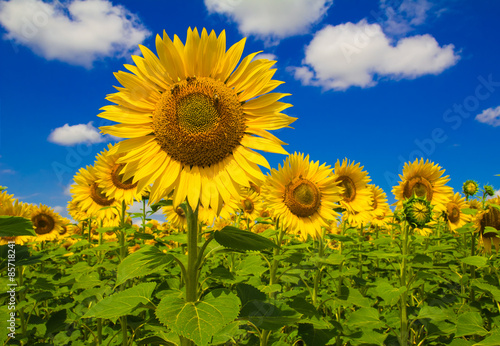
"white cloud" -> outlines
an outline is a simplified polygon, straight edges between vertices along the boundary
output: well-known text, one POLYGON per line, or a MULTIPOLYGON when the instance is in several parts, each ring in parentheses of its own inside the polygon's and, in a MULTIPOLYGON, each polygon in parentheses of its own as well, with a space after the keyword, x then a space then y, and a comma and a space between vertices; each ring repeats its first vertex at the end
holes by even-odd
POLYGON ((97 129, 92 125, 92 121, 87 124, 80 124, 71 126, 67 124, 52 131, 48 138, 49 141, 56 144, 67 146, 69 146, 81 143, 100 143, 105 141, 106 137, 100 135, 97 129))
POLYGON ((57 206, 53 207, 53 208, 56 213, 61 214, 65 212, 66 212, 66 208, 62 206, 57 206))
POLYGON ((344 90, 352 86, 367 87, 375 85, 380 78, 400 79, 404 78, 410 79, 429 74, 438 74, 458 61, 459 57, 454 51, 454 45, 448 45, 441 47, 431 35, 419 35, 403 38, 396 42, 392 42, 383 32, 379 24, 369 24, 363 20, 356 24, 350 22, 335 26, 329 25, 316 33, 310 43, 306 48, 303 66, 289 68, 294 74, 296 79, 301 80, 303 84, 321 86, 325 89, 344 90))
POLYGON ((269 53, 260 53, 255 56, 253 60, 264 59, 273 60, 277 60, 277 56, 275 54, 269 53))
POLYGON ((485 110, 481 113, 474 118, 478 121, 495 127, 500 126, 500 106, 495 107, 497 108, 489 108, 485 110))
POLYGON ((311 25, 320 21, 334 1, 332 0, 221 0, 205 0, 205 4, 209 12, 222 14, 227 16, 237 23, 240 31, 246 35, 254 35, 260 38, 274 40, 300 34, 306 34, 311 25))
POLYGON ((113 5, 111 1, 105 0, 70 0, 62 3, 57 0, 46 2, 39 0, 12 0, 10 1, 0 1, 0 23, 7 31, 4 38, 28 47, 36 53, 49 60, 58 60, 71 64, 84 66, 90 68, 95 60, 106 57, 121 57, 126 56, 137 49, 137 45, 143 41, 150 33, 140 22, 137 17, 121 5, 113 5))
POLYGON ((384 31, 389 34, 394 35, 400 35, 405 34, 413 30, 416 26, 421 25, 426 21, 429 11, 433 6, 428 0, 408 0, 398 1, 388 0, 381 0, 380 7, 386 19, 383 22, 384 31))

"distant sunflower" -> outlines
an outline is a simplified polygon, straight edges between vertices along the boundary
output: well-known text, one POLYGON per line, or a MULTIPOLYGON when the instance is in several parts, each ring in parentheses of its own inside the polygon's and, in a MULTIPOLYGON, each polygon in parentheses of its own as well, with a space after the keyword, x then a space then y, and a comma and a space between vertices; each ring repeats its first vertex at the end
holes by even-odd
POLYGON ((8 195, 6 191, 4 191, 0 193, 0 211, 3 205, 11 205, 14 199, 13 200, 13 195, 8 195))
POLYGON ((446 209, 445 213, 449 228, 453 231, 465 225, 466 223, 471 221, 471 216, 463 213, 462 210, 468 207, 465 198, 461 197, 460 193, 456 192, 450 199, 446 205, 446 209))
MULTIPOLYGON (((0 215, 15 216, 30 219, 32 206, 26 203, 20 202, 16 199, 6 199, 5 197, 4 202, 0 208, 0 215)), ((29 236, 15 236, 13 237, 0 237, 0 245, 6 244, 10 241, 13 241, 17 244, 21 245, 29 241, 31 237, 29 236)))
POLYGON ((296 153, 287 157, 282 168, 280 165, 278 170, 272 169, 266 183, 263 187, 262 195, 266 200, 269 208, 274 210, 274 216, 278 217, 283 227, 291 233, 298 234, 302 240, 306 240, 309 234, 314 240, 322 236, 321 226, 328 227, 328 220, 334 220, 338 215, 333 209, 339 207, 338 203, 341 199, 342 189, 335 180, 330 166, 321 165, 317 162, 309 162, 309 155, 304 158, 304 154, 296 153))
POLYGON ((163 214, 164 214, 166 219, 170 222, 172 226, 180 230, 182 229, 186 229, 187 227, 187 219, 183 209, 182 209, 180 205, 179 205, 175 207, 171 206, 167 206, 162 208, 163 214))
POLYGON ((121 209, 121 203, 117 200, 113 198, 108 198, 102 188, 99 187, 97 181, 98 180, 95 167, 91 166, 87 166, 86 168, 81 168, 74 178, 75 184, 73 184, 70 190, 72 194, 73 201, 79 209, 80 216, 83 212, 88 217, 96 216, 99 219, 105 219, 112 220, 119 216, 121 209), (111 208, 102 209, 102 208, 109 207, 111 208))
POLYGON ((253 189, 249 188, 241 188, 241 195, 239 207, 242 212, 244 217, 251 221, 253 221, 260 216, 259 215, 260 210, 258 208, 260 197, 258 192, 253 189))
POLYGON ((486 231, 486 227, 493 227, 496 231, 500 231, 500 210, 492 206, 487 205, 485 209, 478 214, 476 220, 476 226, 479 231, 481 235, 481 239, 484 247, 487 252, 491 252, 491 248, 492 242, 498 251, 500 248, 500 237, 495 233, 486 231))
POLYGON ((38 241, 36 242, 55 240, 59 235, 59 233, 62 229, 63 221, 60 215, 51 208, 45 205, 41 204, 38 206, 33 206, 31 213, 31 220, 33 224, 34 229, 37 236, 32 238, 32 241, 38 241))
POLYGON ((403 201, 413 196, 423 197, 433 205, 435 212, 446 210, 446 205, 449 199, 454 195, 451 187, 445 185, 449 180, 448 176, 442 177, 444 173, 440 166, 431 162, 417 159, 412 163, 404 163, 403 173, 400 177, 399 185, 394 187, 392 191, 397 201, 398 208, 403 207, 403 201))
POLYGON ((223 201, 228 201, 231 197, 238 199, 239 185, 249 186, 249 182, 257 183, 265 178, 258 165, 270 168, 267 160, 253 149, 276 153, 288 154, 282 147, 283 142, 267 131, 288 127, 295 119, 280 112, 292 105, 277 101, 288 94, 278 93, 267 94, 283 82, 272 79, 276 69, 269 69, 276 62, 265 59, 252 60, 259 52, 253 53, 244 58, 236 69, 244 48, 245 38, 226 51, 226 40, 224 31, 217 37, 213 30, 209 36, 205 28, 199 36, 197 29, 188 29, 185 45, 175 35, 173 43, 166 33, 156 37, 157 56, 144 46, 139 46, 144 57, 132 56, 135 65, 124 65, 132 73, 120 72, 114 74, 123 87, 117 88, 118 92, 107 96, 107 100, 117 104, 103 107, 104 112, 98 116, 120 123, 116 125, 101 127, 102 132, 127 139, 118 144, 117 153, 125 155, 117 161, 124 164, 123 179, 127 180, 131 178, 141 186, 153 183, 150 199, 153 204, 174 190, 173 205, 179 205, 186 199, 194 209, 199 201, 206 207, 210 207, 219 213, 223 201))
POLYGON ((341 165, 339 160, 335 163, 334 172, 334 179, 343 189, 342 198, 340 202, 341 207, 353 215, 359 213, 369 211, 373 209, 371 205, 373 203, 372 192, 368 187, 368 184, 371 180, 366 171, 363 171, 363 167, 359 163, 355 164, 344 158, 341 165))
POLYGON ((118 159, 124 155, 114 154, 115 146, 109 144, 107 149, 97 155, 95 165, 97 180, 98 185, 102 190, 108 199, 114 199, 120 202, 123 200, 128 205, 133 205, 134 199, 138 201, 142 200, 141 191, 138 190, 138 184, 132 182, 133 178, 126 180, 123 177, 122 169, 126 165, 117 163, 118 159))

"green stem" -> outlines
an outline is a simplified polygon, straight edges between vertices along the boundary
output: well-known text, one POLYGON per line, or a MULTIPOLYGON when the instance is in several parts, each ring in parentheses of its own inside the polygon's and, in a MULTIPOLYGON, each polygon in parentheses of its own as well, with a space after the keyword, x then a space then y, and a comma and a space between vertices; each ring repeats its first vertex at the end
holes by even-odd
MULTIPOLYGON (((185 298, 186 302, 196 302, 198 298, 198 278, 199 270, 197 266, 198 260, 198 207, 197 205, 194 211, 188 203, 181 204, 186 216, 188 237, 187 238, 188 262, 185 279, 186 287, 185 298)), ((195 344, 192 341, 182 336, 180 336, 182 346, 191 346, 195 344)))
MULTIPOLYGON (((26 331, 26 320, 24 314, 24 308, 21 308, 19 311, 21 322, 21 327, 22 335, 25 335, 26 331)), ((20 287, 21 289, 24 284, 24 268, 26 267, 19 267, 17 268, 19 280, 19 289, 20 287)), ((25 302, 24 295, 25 296, 24 292, 27 290, 25 288, 23 291, 19 293, 19 301, 23 302, 24 300, 25 302)))
MULTIPOLYGON (((312 296, 313 305, 316 307, 318 294, 319 286, 320 279, 322 274, 323 266, 322 264, 318 263, 318 266, 314 280, 314 284, 312 296)), ((318 255, 320 259, 324 256, 324 246, 323 239, 325 235, 325 230, 326 229, 322 228, 322 235, 319 239, 318 244, 318 255)))
MULTIPOLYGON (((121 213, 120 228, 118 232, 120 249, 120 263, 123 261, 127 254, 127 251, 125 241, 125 230, 124 232, 125 224, 125 218, 126 206, 124 201, 122 201, 122 208, 121 213)), ((122 334, 122 346, 128 346, 127 323, 127 316, 120 317, 120 322, 122 334)), ((119 291, 123 291, 126 287, 126 282, 119 286, 119 291)))
MULTIPOLYGON (((471 256, 475 256, 475 246, 476 248, 475 239, 475 232, 472 232, 471 235, 471 247, 470 252, 471 256)), ((470 303, 474 302, 475 298, 475 291, 473 287, 471 287, 470 292, 470 303)), ((471 277, 473 281, 476 277, 475 272, 475 267, 472 265, 470 265, 471 277)))
POLYGON ((407 346, 408 344, 409 332, 408 327, 407 304, 407 293, 408 289, 407 284, 407 262, 408 246, 409 230, 409 226, 406 221, 403 227, 402 252, 402 259, 400 275, 400 287, 406 287, 406 290, 402 294, 400 298, 400 318, 401 324, 399 340, 401 346, 407 346))

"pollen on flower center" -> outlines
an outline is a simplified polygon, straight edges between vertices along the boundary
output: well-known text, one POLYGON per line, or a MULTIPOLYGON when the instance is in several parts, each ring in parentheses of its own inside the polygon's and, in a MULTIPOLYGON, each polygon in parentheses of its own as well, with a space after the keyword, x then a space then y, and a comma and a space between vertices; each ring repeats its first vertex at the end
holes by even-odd
POLYGON ((35 226, 35 232, 40 235, 46 234, 51 232, 54 229, 55 225, 55 221, 51 216, 46 214, 41 213, 33 217, 32 221, 34 226, 35 226))
POLYGON ((114 185, 119 188, 125 190, 133 189, 137 186, 137 182, 132 184, 133 178, 131 178, 125 181, 121 181, 124 179, 122 179, 123 175, 121 174, 120 173, 123 168, 126 164, 116 164, 113 168, 111 174, 111 178, 114 185))
POLYGON ((227 87, 224 83, 208 77, 192 78, 176 83, 171 89, 164 92, 153 113, 153 129, 157 140, 162 149, 177 161, 186 165, 203 167, 218 163, 228 156, 240 143, 246 128, 245 119, 242 106, 234 90, 227 87))
POLYGON ((107 199, 105 195, 102 191, 98 186, 97 183, 93 183, 90 188, 90 195, 93 201, 102 206, 109 206, 113 204, 115 198, 111 199, 107 199))
POLYGON ((290 210, 294 214, 301 217, 305 217, 313 215, 316 212, 320 205, 320 192, 316 185, 307 179, 300 178, 295 181, 287 185, 285 191, 284 203, 290 210))

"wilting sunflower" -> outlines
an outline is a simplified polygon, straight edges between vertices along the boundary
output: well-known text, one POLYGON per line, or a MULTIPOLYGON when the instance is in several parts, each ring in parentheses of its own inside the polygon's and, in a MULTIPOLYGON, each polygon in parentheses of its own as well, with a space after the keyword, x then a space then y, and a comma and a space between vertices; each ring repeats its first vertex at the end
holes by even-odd
POLYGON ((296 119, 280 113, 292 105, 277 101, 288 94, 278 93, 267 94, 283 82, 271 80, 276 70, 269 68, 276 62, 265 59, 252 60, 259 52, 253 53, 244 58, 236 69, 244 48, 245 38, 226 50, 226 40, 224 31, 217 37, 213 30, 209 36, 205 28, 199 36, 197 29, 188 29, 186 44, 175 35, 173 42, 164 31, 163 38, 156 36, 156 48, 158 57, 146 47, 140 46, 143 57, 133 56, 135 65, 124 65, 132 73, 120 72, 114 74, 123 87, 117 88, 118 92, 107 96, 107 100, 117 104, 103 107, 104 112, 98 116, 120 123, 112 126, 101 127, 102 132, 128 139, 118 143, 117 154, 126 154, 117 162, 125 164, 123 179, 127 180, 133 177, 133 183, 138 182, 138 189, 153 182, 150 199, 153 204, 174 190, 173 205, 180 205, 186 198, 193 209, 201 202, 205 207, 210 207, 219 212, 223 201, 228 201, 232 197, 238 199, 239 185, 249 186, 249 182, 257 183, 265 178, 258 165, 270 168, 266 159, 251 149, 287 154, 282 147, 284 143, 267 131, 287 127, 296 119))
POLYGON ((58 237, 63 225, 63 220, 60 215, 51 208, 45 205, 40 204, 39 206, 33 206, 31 212, 31 219, 35 232, 37 235, 36 237, 32 237, 32 241, 37 241, 37 242, 54 240, 58 237))
POLYGON ((368 184, 371 180, 366 171, 363 171, 363 167, 359 163, 355 164, 344 158, 341 165, 339 160, 335 163, 334 172, 334 179, 343 189, 342 198, 340 202, 342 208, 344 208, 348 213, 355 214, 372 210, 372 206, 373 201, 372 196, 372 191, 368 188, 368 184))
POLYGON ((86 217, 90 217, 94 216, 101 219, 113 220, 120 215, 121 209, 121 203, 117 200, 113 198, 108 198, 102 188, 98 186, 95 166, 88 166, 85 168, 81 168, 74 178, 75 184, 73 184, 70 190, 72 194, 73 201, 79 209, 80 213, 85 213, 86 217), (111 208, 102 209, 102 208, 109 207, 111 208))
POLYGON ((491 227, 497 230, 495 231, 500 231, 500 210, 490 205, 487 205, 486 208, 477 215, 475 223, 476 223, 476 228, 479 230, 484 247, 487 252, 491 252, 491 244, 493 243, 498 252, 500 248, 500 237, 495 233, 486 231, 486 227, 491 227))
POLYGON ((321 226, 328 227, 327 220, 334 220, 338 215, 333 209, 339 207, 338 203, 341 199, 342 189, 336 181, 329 166, 321 165, 317 162, 309 162, 309 155, 304 158, 304 154, 294 154, 287 157, 282 168, 280 165, 278 170, 272 169, 266 183, 263 187, 262 195, 268 203, 269 208, 274 209, 274 216, 279 218, 283 228, 288 230, 288 232, 298 234, 302 240, 306 240, 308 235, 315 239, 322 235, 321 226))
POLYGON ((120 202, 123 200, 127 205, 131 205, 134 201, 134 199, 138 201, 142 200, 142 194, 137 188, 137 183, 132 182, 133 178, 129 178, 128 180, 123 179, 123 175, 122 170, 125 164, 119 164, 117 162, 121 155, 113 153, 116 148, 116 146, 109 144, 108 149, 97 155, 95 165, 97 180, 98 185, 102 190, 108 199, 114 199, 120 202))
POLYGON ((467 203, 464 197, 461 197, 460 193, 456 192, 450 199, 446 205, 446 209, 445 213, 449 228, 453 231, 465 225, 466 223, 471 221, 471 216, 463 213, 461 210, 467 208, 467 203))
POLYGON ((413 163, 404 163, 403 174, 399 176, 401 180, 398 186, 393 187, 392 191, 397 201, 398 208, 403 207, 403 201, 413 196, 423 197, 433 205, 435 212, 441 211, 445 211, 447 202, 453 195, 453 191, 451 187, 445 185, 449 180, 448 176, 442 177, 444 172, 439 165, 433 163, 428 160, 425 161, 416 159, 413 163))

